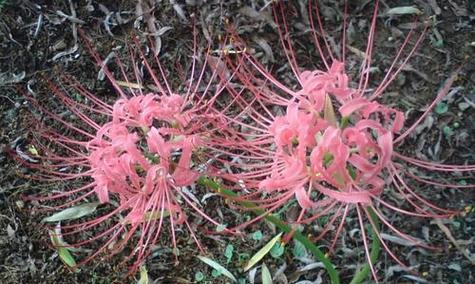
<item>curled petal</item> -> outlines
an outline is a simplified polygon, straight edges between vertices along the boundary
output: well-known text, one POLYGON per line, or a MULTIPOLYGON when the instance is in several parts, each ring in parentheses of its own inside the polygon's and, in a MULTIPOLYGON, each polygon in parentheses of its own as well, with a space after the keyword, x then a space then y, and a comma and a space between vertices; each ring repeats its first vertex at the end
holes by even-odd
POLYGON ((341 202, 346 203, 351 203, 355 204, 357 203, 370 204, 371 202, 370 192, 359 191, 351 192, 345 192, 333 190, 320 185, 317 185, 317 189, 322 193, 327 196, 341 202))
POLYGON ((302 186, 295 188, 295 195, 297 200, 299 204, 302 209, 307 209, 313 207, 317 206, 316 205, 309 197, 307 193, 303 187, 302 186))
POLYGON ((382 167, 387 166, 391 161, 393 149, 393 137, 391 132, 388 132, 378 137, 378 144, 380 148, 381 152, 380 162, 381 166, 382 167))
POLYGON ((94 191, 96 194, 96 195, 101 203, 108 203, 109 201, 109 194, 108 190, 106 186, 96 185, 98 186, 94 187, 94 191))
POLYGON ((349 101, 342 105, 339 109, 340 114, 344 117, 348 116, 354 112, 362 108, 363 108, 369 104, 369 102, 366 98, 360 97, 349 101))

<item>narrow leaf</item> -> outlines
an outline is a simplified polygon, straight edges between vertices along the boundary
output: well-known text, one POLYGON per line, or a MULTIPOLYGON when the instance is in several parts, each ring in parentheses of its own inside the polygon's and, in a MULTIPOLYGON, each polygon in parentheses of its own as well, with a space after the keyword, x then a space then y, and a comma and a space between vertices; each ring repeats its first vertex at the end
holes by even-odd
POLYGON ((147 270, 145 266, 143 264, 140 268, 140 278, 137 283, 138 284, 147 284, 149 283, 149 279, 147 270))
POLYGON ((263 247, 252 257, 244 268, 244 272, 248 270, 261 260, 272 248, 278 241, 280 241, 282 233, 280 233, 272 239, 263 247))
POLYGON ((58 224, 55 229, 56 230, 50 230, 49 232, 51 240, 53 245, 57 250, 59 256, 62 262, 74 271, 76 271, 75 267, 77 265, 75 260, 71 254, 70 253, 67 247, 64 246, 68 245, 62 240, 60 223, 58 223, 58 224))
MULTIPOLYGON (((270 222, 284 232, 287 233, 293 232, 293 238, 300 242, 319 260, 320 260, 327 271, 330 278, 330 282, 333 284, 340 284, 340 281, 338 273, 331 262, 319 248, 299 231, 294 231, 291 226, 288 225, 274 215, 266 215, 262 209, 257 209, 258 206, 252 202, 240 201, 240 205, 250 209, 257 215, 264 216, 264 219, 270 222)), ((219 183, 207 178, 201 177, 198 181, 200 184, 209 188, 229 199, 234 200, 239 195, 234 192, 221 186, 219 183)), ((245 254, 239 254, 239 259, 241 260, 245 254)))
POLYGON ((141 85, 137 83, 136 83, 121 81, 118 80, 116 81, 117 85, 124 87, 126 87, 136 89, 143 89, 142 85, 141 85))
POLYGON ((207 257, 201 256, 197 256, 200 260, 213 268, 222 274, 235 282, 237 282, 237 280, 234 276, 234 275, 221 265, 213 260, 207 257))
POLYGON ((407 15, 414 14, 418 15, 422 14, 422 11, 414 7, 410 6, 399 6, 401 7, 396 7, 388 10, 386 13, 388 15, 407 15))
MULTIPOLYGON (((375 230, 379 231, 380 223, 378 217, 372 208, 368 207, 367 209, 369 214, 368 216, 373 222, 375 228, 372 226, 367 226, 372 240, 372 246, 370 254, 371 263, 375 263, 377 260, 381 251, 381 242, 375 230)), ((349 284, 359 284, 363 283, 368 276, 370 272, 370 267, 367 262, 363 267, 356 272, 353 278, 349 284)))
POLYGON ((42 220, 42 222, 56 222, 66 220, 70 220, 77 219, 90 214, 94 212, 99 204, 101 203, 97 202, 92 202, 94 203, 89 203, 76 206, 68 208, 51 216, 47 217, 42 220))
POLYGON ((272 277, 270 272, 268 268, 264 262, 261 268, 261 276, 262 284, 273 284, 272 277))
POLYGON ((337 121, 334 109, 329 95, 328 94, 325 96, 324 115, 324 119, 330 123, 330 125, 337 127, 337 121))

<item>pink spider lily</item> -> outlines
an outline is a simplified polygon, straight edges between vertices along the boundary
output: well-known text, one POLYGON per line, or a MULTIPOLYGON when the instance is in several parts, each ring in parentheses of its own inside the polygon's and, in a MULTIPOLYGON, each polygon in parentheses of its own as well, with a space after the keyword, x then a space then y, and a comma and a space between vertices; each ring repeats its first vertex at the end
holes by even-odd
MULTIPOLYGON (((218 150, 224 155, 217 161, 228 166, 229 170, 221 173, 223 177, 237 183, 236 189, 243 192, 239 199, 253 201, 270 214, 295 199, 302 210, 294 223, 307 223, 325 215, 330 215, 329 221, 315 239, 319 240, 333 230, 332 250, 344 226, 344 222, 351 209, 356 209, 365 250, 374 279, 378 279, 370 257, 364 223, 366 218, 384 247, 396 262, 405 267, 382 238, 374 221, 369 215, 369 210, 373 211, 382 224, 401 238, 423 247, 434 248, 393 227, 386 216, 392 212, 413 217, 446 218, 458 212, 453 210, 443 209, 428 201, 417 189, 413 182, 449 188, 471 188, 475 186, 444 183, 420 177, 414 174, 410 168, 416 167, 422 170, 464 174, 475 171, 475 165, 448 165, 411 158, 398 152, 397 147, 447 94, 455 78, 455 74, 449 77, 434 100, 413 124, 404 128, 405 119, 402 112, 377 101, 409 60, 423 39, 427 27, 415 38, 415 27, 408 34, 383 79, 374 87, 370 75, 371 61, 377 24, 378 1, 375 2, 364 58, 360 68, 359 79, 353 84, 345 71, 346 61, 346 37, 348 4, 345 0, 345 6, 341 46, 342 54, 340 58, 333 54, 323 23, 318 4, 309 1, 309 18, 312 36, 323 65, 322 69, 301 71, 291 39, 286 12, 282 4, 274 4, 273 11, 283 49, 298 86, 288 86, 276 77, 248 53, 237 33, 230 28, 235 41, 229 56, 226 60, 228 68, 233 70, 243 89, 238 89, 238 84, 228 87, 236 108, 242 111, 228 115, 229 132, 218 150), (402 200, 395 200, 387 191, 392 191, 405 201, 403 206, 397 205, 402 200), (275 114, 278 109, 284 109, 283 114, 275 114), (408 48, 414 39, 412 47, 408 48)), ((264 217, 260 216, 240 226, 244 226, 264 217)))
MULTIPOLYGON (((32 178, 42 181, 59 182, 69 182, 79 185, 72 189, 29 198, 44 202, 49 201, 58 203, 51 209, 56 210, 90 202, 96 198, 110 210, 100 210, 97 215, 86 220, 73 221, 61 227, 63 237, 93 233, 82 240, 67 245, 72 247, 81 246, 97 241, 101 243, 100 247, 77 265, 86 263, 102 252, 109 257, 127 248, 132 247, 126 261, 133 259, 132 273, 138 268, 155 245, 162 240, 164 227, 168 224, 173 248, 177 249, 176 226, 183 226, 187 228, 200 251, 204 251, 187 217, 185 208, 195 211, 195 215, 216 225, 221 225, 205 213, 189 194, 181 188, 193 185, 201 173, 199 168, 205 165, 201 152, 211 142, 207 137, 217 129, 217 117, 208 114, 213 101, 219 96, 224 88, 215 88, 212 84, 216 75, 206 71, 208 56, 198 56, 197 39, 195 34, 190 75, 181 88, 185 90, 179 94, 174 92, 157 55, 150 60, 140 49, 138 58, 130 46, 129 52, 134 72, 133 82, 126 74, 125 65, 116 57, 116 63, 123 81, 118 81, 86 39, 86 45, 116 91, 120 96, 111 103, 90 92, 75 79, 67 76, 61 76, 63 88, 46 79, 49 92, 53 97, 61 113, 45 106, 44 101, 24 92, 33 107, 43 115, 44 119, 35 121, 32 145, 36 148, 35 158, 38 163, 24 162, 36 171, 32 178), (137 58, 141 62, 143 70, 154 84, 146 93, 137 58), (81 100, 73 99, 73 95, 81 100)), ((135 46, 140 46, 139 41, 134 37, 135 46)))

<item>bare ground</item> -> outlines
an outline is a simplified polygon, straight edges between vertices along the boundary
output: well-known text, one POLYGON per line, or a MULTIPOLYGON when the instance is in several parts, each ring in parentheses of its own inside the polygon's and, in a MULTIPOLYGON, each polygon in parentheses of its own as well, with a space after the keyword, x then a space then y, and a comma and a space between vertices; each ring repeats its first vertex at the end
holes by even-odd
MULTIPOLYGON (((136 22, 136 6, 129 1, 83 1, 72 6, 66 1, 35 1, 20 0, 6 2, 0 12, 0 229, 0 283, 134 283, 134 278, 124 278, 126 270, 116 258, 106 261, 99 258, 75 273, 69 271, 61 261, 40 224, 41 214, 33 214, 38 205, 22 201, 21 195, 50 189, 22 177, 26 170, 13 161, 8 154, 27 139, 30 108, 16 88, 35 88, 40 74, 53 78, 60 72, 67 72, 101 96, 110 96, 111 87, 103 81, 97 81, 98 68, 81 42, 75 38, 74 29, 81 27, 102 56, 106 57, 112 49, 126 46, 126 38, 132 31, 144 37, 151 29, 144 20, 136 22)), ((417 135, 400 147, 404 152, 438 161, 461 164, 475 162, 474 143, 475 62, 473 58, 475 34, 475 6, 472 1, 424 1, 387 1, 383 2, 381 12, 390 7, 415 5, 427 15, 437 15, 435 25, 431 27, 424 42, 410 61, 410 67, 403 71, 386 95, 386 100, 405 110, 411 122, 436 94, 443 81, 458 67, 464 65, 455 84, 453 94, 446 102, 447 110, 434 113, 417 135)), ((419 274, 415 276, 401 270, 388 255, 383 254, 377 266, 384 283, 473 283, 475 279, 473 266, 461 252, 474 256, 475 247, 473 243, 475 210, 473 192, 436 191, 427 186, 431 199, 441 206, 465 208, 464 214, 443 222, 459 248, 437 224, 429 220, 393 218, 392 222, 406 232, 442 247, 443 251, 433 252, 410 246, 397 246, 396 253, 419 274)), ((278 69, 281 62, 285 62, 269 8, 258 11, 265 6, 265 1, 210 1, 194 6, 192 1, 163 1, 151 10, 157 29, 161 33, 162 55, 173 69, 173 59, 180 55, 181 48, 190 46, 191 14, 198 15, 194 21, 200 33, 216 38, 222 33, 225 20, 229 19, 239 27, 240 31, 263 62, 278 69)), ((148 274, 155 283, 193 283, 197 272, 203 273, 206 283, 225 283, 227 278, 212 276, 212 269, 195 258, 198 252, 186 234, 179 234, 180 262, 175 265, 171 250, 161 249, 147 261, 148 274)), ((241 272, 243 263, 275 234, 275 228, 263 222, 246 229, 250 236, 246 238, 201 234, 202 242, 207 246, 209 255, 227 267, 235 275, 249 283, 249 274, 241 272), (231 244, 235 248, 230 262, 226 264, 225 248, 231 244), (263 240, 254 240, 252 236, 255 231, 263 231, 263 240)), ((327 283, 327 277, 321 268, 301 269, 315 262, 310 256, 297 258, 293 244, 288 244, 283 255, 265 259, 276 283, 294 283, 307 280, 311 283, 327 283)), ((406 33, 411 16, 392 19, 381 15, 375 49, 374 63, 382 72, 388 67, 401 41, 397 36, 401 32, 406 33)), ((349 280, 357 264, 365 262, 362 246, 355 246, 354 233, 350 228, 344 234, 341 247, 331 258, 338 266, 344 284, 349 280)), ((213 210, 224 202, 215 196, 208 201, 206 209, 218 218, 239 219, 248 217, 248 213, 239 215, 231 209, 213 210)), ((357 28, 368 26, 367 1, 355 1, 351 13, 355 20, 352 24, 357 28)), ((312 54, 313 45, 304 31, 294 37, 300 49, 308 52, 312 68, 319 64, 312 54)), ((308 25, 299 14, 298 0, 289 20, 294 29, 308 25)), ((328 21, 336 24, 329 30, 338 30, 337 13, 323 0, 328 21)), ((349 44, 363 50, 365 39, 355 32, 349 44)), ((357 60, 356 53, 349 56, 350 65, 357 60)), ((256 283, 260 282, 260 271, 256 277, 256 283)), ((57 187, 68 186, 60 183, 57 187)))

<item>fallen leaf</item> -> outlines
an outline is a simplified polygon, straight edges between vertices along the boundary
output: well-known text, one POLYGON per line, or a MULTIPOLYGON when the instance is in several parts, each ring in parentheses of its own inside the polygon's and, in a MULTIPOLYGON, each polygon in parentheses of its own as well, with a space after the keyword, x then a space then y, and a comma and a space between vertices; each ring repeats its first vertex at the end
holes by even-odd
POLYGON ((399 6, 401 7, 397 7, 389 9, 386 13, 388 15, 409 15, 414 14, 418 15, 422 14, 422 11, 412 6, 399 6))
POLYGON ((278 241, 280 241, 282 233, 280 233, 272 239, 263 247, 252 257, 244 268, 244 272, 248 270, 261 260, 272 248, 278 241))
POLYGON ((267 264, 263 263, 261 269, 261 278, 262 284, 273 284, 272 277, 269 270, 266 265, 267 264))
POLYGON ((77 206, 71 207, 43 219, 42 222, 56 222, 66 220, 70 220, 77 219, 90 214, 94 212, 99 204, 101 203, 97 202, 94 202, 92 203, 82 204, 77 206))
POLYGON ((55 247, 62 262, 66 265, 74 271, 72 272, 76 272, 77 269, 75 268, 77 264, 74 258, 71 254, 66 246, 68 245, 62 240, 62 239, 60 223, 58 223, 54 230, 50 230, 49 232, 52 243, 55 247))
POLYGON ((235 282, 237 282, 237 280, 234 276, 234 275, 221 265, 213 260, 207 257, 201 256, 197 256, 200 260, 210 266, 215 269, 222 274, 235 282))

